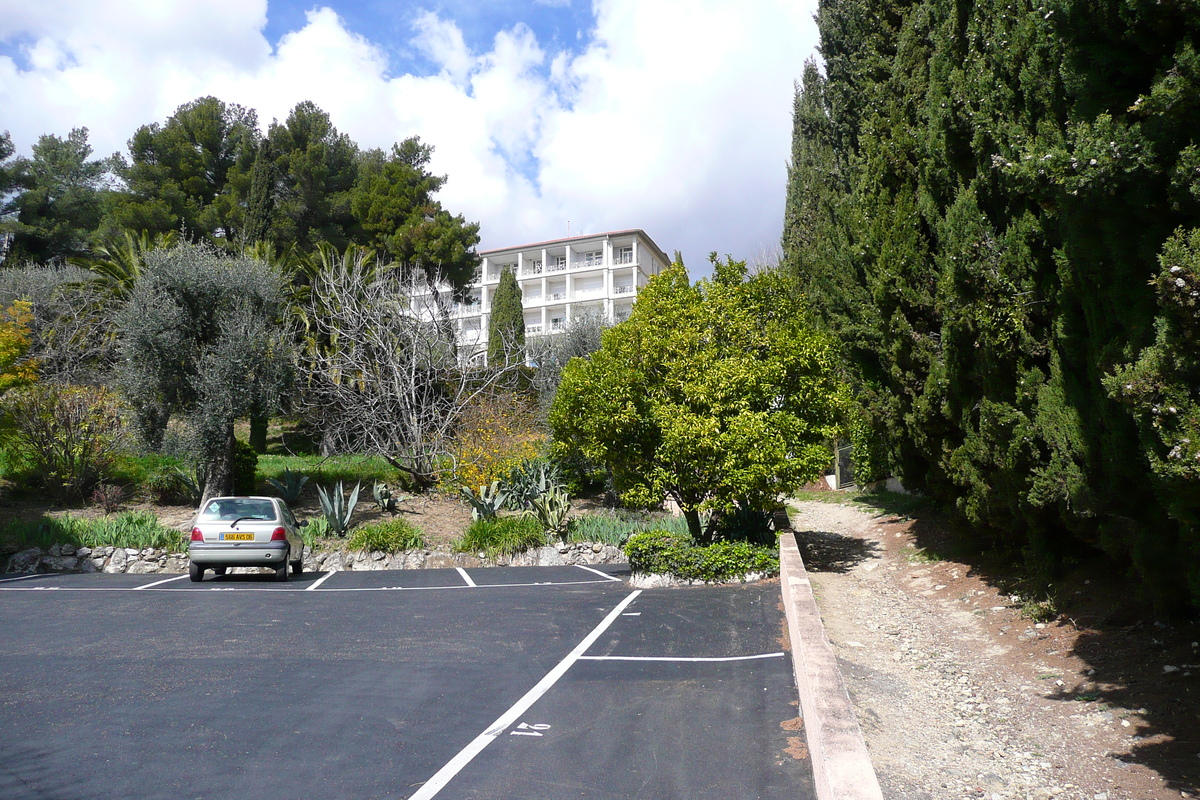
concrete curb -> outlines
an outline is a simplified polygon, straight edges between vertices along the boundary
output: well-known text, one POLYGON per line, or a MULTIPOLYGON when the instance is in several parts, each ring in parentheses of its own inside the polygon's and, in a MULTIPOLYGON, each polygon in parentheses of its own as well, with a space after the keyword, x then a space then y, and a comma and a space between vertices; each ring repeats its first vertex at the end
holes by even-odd
POLYGON ((848 694, 837 665, 836 657, 828 641, 805 568, 792 531, 780 535, 780 580, 792 651, 792 658, 818 800, 882 800, 883 796, 848 694))

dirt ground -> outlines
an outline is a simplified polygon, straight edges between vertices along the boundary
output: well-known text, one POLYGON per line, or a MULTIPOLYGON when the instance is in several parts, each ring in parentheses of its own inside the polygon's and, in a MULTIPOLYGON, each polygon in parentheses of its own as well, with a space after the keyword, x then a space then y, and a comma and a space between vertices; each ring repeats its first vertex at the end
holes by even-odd
POLYGON ((1034 799, 1089 800, 1161 800, 1200 796, 1200 627, 1195 620, 1157 622, 1131 599, 1139 594, 1108 566, 1083 566, 1055 587, 1056 612, 1036 621, 1027 597, 1013 596, 1012 565, 986 565, 984 557, 954 557, 946 526, 834 503, 796 503, 792 519, 830 640, 837 654, 886 798, 890 800, 1034 799))

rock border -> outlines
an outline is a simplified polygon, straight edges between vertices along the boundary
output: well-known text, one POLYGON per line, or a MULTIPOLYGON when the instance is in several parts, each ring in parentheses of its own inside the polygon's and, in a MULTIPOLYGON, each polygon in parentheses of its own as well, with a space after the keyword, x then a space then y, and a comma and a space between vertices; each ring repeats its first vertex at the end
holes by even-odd
MULTIPOLYGON (((628 562, 622 550, 614 545, 586 542, 550 545, 513 556, 503 556, 493 559, 482 554, 458 553, 436 550, 406 551, 394 554, 339 549, 304 553, 305 570, 348 571, 515 566, 581 566, 628 562)), ((4 572, 8 574, 61 573, 151 574, 160 573, 184 573, 188 571, 188 554, 153 548, 79 547, 69 544, 56 544, 45 550, 38 547, 28 548, 8 557, 4 572)), ((263 568, 249 567, 234 570, 258 571, 263 568)))

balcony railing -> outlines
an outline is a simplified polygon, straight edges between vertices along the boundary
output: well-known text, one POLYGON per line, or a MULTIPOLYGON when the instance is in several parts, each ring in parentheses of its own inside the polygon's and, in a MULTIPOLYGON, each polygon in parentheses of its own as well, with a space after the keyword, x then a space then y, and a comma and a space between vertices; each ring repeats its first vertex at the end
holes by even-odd
POLYGON ((631 294, 635 293, 636 287, 632 286, 614 286, 611 292, 615 295, 631 294))
POLYGON ((525 327, 525 331, 527 335, 533 335, 542 334, 544 326, 540 323, 528 324, 525 327))

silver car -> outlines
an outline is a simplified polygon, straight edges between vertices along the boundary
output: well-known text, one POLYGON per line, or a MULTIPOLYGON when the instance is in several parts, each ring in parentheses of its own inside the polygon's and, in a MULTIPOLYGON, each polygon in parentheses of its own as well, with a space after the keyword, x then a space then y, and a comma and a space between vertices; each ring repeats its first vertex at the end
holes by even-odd
POLYGON ((212 568, 215 575, 222 576, 230 566, 268 566, 275 568, 275 581, 287 581, 290 570, 297 575, 302 574, 304 545, 299 529, 304 523, 298 523, 284 502, 275 497, 217 497, 209 500, 199 513, 192 528, 189 548, 191 581, 201 581, 207 568, 212 568))

